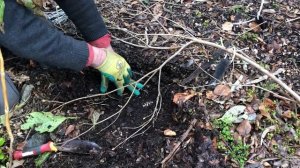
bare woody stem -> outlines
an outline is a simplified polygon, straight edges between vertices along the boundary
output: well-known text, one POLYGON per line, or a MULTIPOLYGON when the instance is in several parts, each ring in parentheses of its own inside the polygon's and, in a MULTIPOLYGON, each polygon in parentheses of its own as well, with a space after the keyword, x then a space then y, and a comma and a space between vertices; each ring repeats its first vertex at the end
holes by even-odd
POLYGON ((10 125, 9 107, 9 105, 7 95, 7 90, 5 78, 4 62, 2 52, 0 48, 0 71, 1 77, 2 95, 4 103, 5 121, 6 130, 9 136, 10 141, 10 145, 9 156, 10 156, 9 161, 9 167, 12 167, 12 162, 13 158, 12 157, 13 149, 13 145, 14 139, 10 125))

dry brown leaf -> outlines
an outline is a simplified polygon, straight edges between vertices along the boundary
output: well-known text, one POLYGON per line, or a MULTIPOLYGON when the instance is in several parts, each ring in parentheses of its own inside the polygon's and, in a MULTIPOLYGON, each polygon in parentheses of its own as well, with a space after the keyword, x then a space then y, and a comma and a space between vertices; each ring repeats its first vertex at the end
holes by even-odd
POLYGON ((65 132, 65 136, 69 135, 70 133, 74 131, 75 127, 75 125, 69 125, 66 130, 65 132))
POLYGON ((206 122, 205 125, 205 129, 209 130, 213 130, 213 129, 212 125, 208 122, 206 122))
POLYGON ((213 137, 212 142, 212 146, 214 150, 217 150, 218 146, 217 139, 217 137, 213 137))
POLYGON ((234 24, 230 22, 226 22, 222 25, 222 29, 225 31, 232 31, 233 25, 234 24))
POLYGON ((164 135, 167 136, 176 136, 176 132, 170 129, 166 129, 165 131, 164 129, 164 135))
POLYGON ((250 29, 251 29, 255 32, 261 32, 261 28, 260 28, 259 24, 258 24, 255 22, 250 22, 249 25, 250 29))
POLYGON ((18 142, 16 149, 22 151, 25 145, 26 145, 26 141, 24 141, 19 143, 18 142))
POLYGON ((282 117, 290 119, 292 118, 292 112, 290 110, 286 110, 288 111, 285 111, 282 113, 282 117))
POLYGON ((229 86, 225 85, 218 85, 214 90, 213 94, 214 92, 214 94, 219 96, 223 96, 227 97, 231 95, 231 90, 229 86))
POLYGON ((246 105, 246 109, 247 113, 251 114, 254 113, 255 113, 255 111, 252 107, 251 105, 246 105))
POLYGON ((243 120, 239 125, 236 130, 238 131, 239 135, 244 136, 250 135, 249 134, 251 131, 252 127, 249 121, 247 120, 243 120))
POLYGON ((23 165, 25 161, 26 160, 13 160, 13 164, 11 168, 24 167, 23 165))
POLYGON ((158 19, 159 19, 159 18, 163 13, 163 8, 161 3, 156 3, 156 4, 153 8, 153 12, 154 18, 151 20, 152 22, 158 19))
POLYGON ((195 96, 195 92, 193 91, 189 91, 191 92, 177 93, 175 94, 173 98, 173 102, 176 104, 180 104, 185 102, 195 96))
POLYGON ((270 99, 269 98, 265 98, 261 104, 260 103, 259 109, 262 116, 266 117, 271 120, 272 120, 270 113, 271 112, 276 108, 276 106, 274 102, 270 99))
POLYGON ((210 100, 215 100, 218 96, 213 93, 213 91, 208 91, 206 94, 206 98, 210 100))

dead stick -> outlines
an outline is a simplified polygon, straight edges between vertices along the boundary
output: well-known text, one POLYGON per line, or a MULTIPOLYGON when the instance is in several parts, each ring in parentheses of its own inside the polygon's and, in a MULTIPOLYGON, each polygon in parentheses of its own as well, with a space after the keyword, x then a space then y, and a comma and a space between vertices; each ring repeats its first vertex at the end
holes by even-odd
MULTIPOLYGON (((171 36, 178 37, 190 40, 194 42, 218 48, 227 52, 228 53, 234 54, 237 57, 245 61, 257 69, 261 72, 269 77, 273 80, 283 88, 290 94, 294 97, 298 104, 299 102, 300 104, 300 96, 294 91, 286 84, 281 80, 267 70, 260 66, 259 64, 252 60, 248 57, 236 52, 236 50, 222 46, 215 43, 204 40, 198 38, 185 36, 184 35, 168 34, 147 34, 150 36, 155 36, 153 35, 162 36, 171 36)), ((132 33, 138 36, 145 35, 132 32, 130 33, 132 33)), ((119 30, 125 31, 126 32, 130 32, 130 31, 119 28, 119 30)))
POLYGON ((5 124, 8 135, 9 135, 10 141, 9 159, 9 163, 8 167, 12 167, 12 162, 13 158, 12 157, 13 147, 13 143, 14 139, 10 125, 9 105, 7 95, 7 91, 5 78, 4 63, 3 57, 1 49, 0 50, 0 69, 1 77, 2 95, 4 103, 5 120, 5 124))
POLYGON ((176 144, 172 150, 161 162, 163 168, 165 167, 167 162, 171 159, 172 159, 174 155, 175 155, 178 150, 180 146, 184 141, 188 135, 189 133, 192 129, 196 123, 197 121, 197 119, 193 119, 189 127, 186 131, 181 137, 179 142, 176 144))
POLYGON ((188 38, 196 42, 203 44, 212 46, 223 50, 229 53, 234 54, 239 58, 247 62, 260 71, 269 77, 277 83, 282 87, 295 98, 298 103, 300 103, 300 96, 287 85, 281 80, 277 78, 274 74, 270 73, 270 72, 259 65, 259 64, 252 60, 247 57, 246 57, 241 54, 237 53, 236 54, 234 50, 226 48, 217 44, 203 40, 194 38, 188 38))

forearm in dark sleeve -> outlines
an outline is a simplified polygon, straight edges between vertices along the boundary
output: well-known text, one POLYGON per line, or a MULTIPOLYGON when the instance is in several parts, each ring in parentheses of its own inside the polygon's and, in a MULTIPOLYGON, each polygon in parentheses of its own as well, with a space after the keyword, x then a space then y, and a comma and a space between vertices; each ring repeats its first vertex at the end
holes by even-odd
POLYGON ((105 24, 103 20, 99 11, 98 11, 96 6, 94 0, 56 0, 57 4, 61 7, 83 35, 84 39, 89 42, 89 41, 93 41, 107 34, 108 32, 105 24))
POLYGON ((32 59, 45 64, 62 68, 66 68, 76 70, 80 70, 85 67, 86 63, 88 59, 88 47, 86 42, 80 41, 73 38, 65 35, 53 27, 44 19, 35 15, 29 10, 25 9, 22 5, 17 4, 15 0, 5 0, 4 28, 5 32, 0 34, 0 42, 1 46, 5 47, 18 56, 26 58, 32 59))

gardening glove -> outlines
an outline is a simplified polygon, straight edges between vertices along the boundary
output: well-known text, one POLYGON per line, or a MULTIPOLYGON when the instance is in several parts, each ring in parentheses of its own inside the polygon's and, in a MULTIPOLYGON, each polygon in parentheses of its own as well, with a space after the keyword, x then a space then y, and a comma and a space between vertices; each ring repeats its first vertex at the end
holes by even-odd
POLYGON ((129 84, 130 85, 125 88, 128 88, 135 95, 139 95, 140 93, 139 89, 143 88, 143 85, 140 83, 134 83, 135 81, 131 79, 132 77, 132 73, 131 69, 129 65, 124 58, 116 53, 111 51, 107 49, 103 49, 106 51, 106 57, 103 63, 98 67, 96 67, 101 73, 101 86, 100 90, 103 94, 107 91, 108 85, 108 81, 109 81, 113 82, 118 89, 117 94, 121 96, 124 91, 124 86, 129 84))

